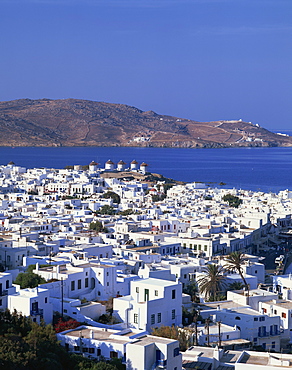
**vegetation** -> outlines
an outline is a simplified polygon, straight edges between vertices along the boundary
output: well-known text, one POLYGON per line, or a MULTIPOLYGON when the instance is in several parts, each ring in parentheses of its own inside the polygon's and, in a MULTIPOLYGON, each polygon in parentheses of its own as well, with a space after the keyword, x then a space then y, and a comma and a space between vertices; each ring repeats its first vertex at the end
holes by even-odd
MULTIPOLYGON (((36 268, 36 264, 32 264, 31 266, 30 264, 26 270, 26 272, 33 273, 33 270, 37 269, 36 268)), ((40 264, 39 266, 40 268, 45 267, 51 266, 48 264, 40 264)))
POLYGON ((198 301, 197 300, 198 286, 196 281, 194 280, 193 280, 183 289, 183 293, 187 294, 191 296, 191 300, 194 302, 198 301))
POLYGON ((247 291, 249 297, 249 287, 247 282, 244 276, 242 267, 247 259, 247 258, 243 253, 239 252, 235 251, 237 252, 231 252, 225 259, 226 263, 224 267, 228 271, 233 272, 237 272, 240 276, 244 285, 244 286, 247 291))
POLYGON ((112 325, 115 324, 120 322, 113 316, 111 315, 113 314, 108 313, 106 314, 104 314, 99 317, 97 321, 98 321, 99 323, 112 325))
POLYGON ((231 207, 238 208, 241 203, 242 205, 242 199, 241 199, 238 197, 231 194, 227 194, 225 195, 224 195, 222 199, 223 199, 224 202, 228 202, 229 206, 231 207))
POLYGON ((109 199, 109 198, 113 199, 113 203, 119 204, 120 202, 120 196, 116 193, 112 191, 108 191, 104 194, 103 194, 102 198, 109 199))
POLYGON ((168 338, 170 339, 174 339, 179 341, 179 345, 180 351, 184 351, 190 347, 190 339, 186 334, 185 330, 181 330, 176 326, 162 326, 158 328, 155 328, 152 330, 151 335, 168 338))
POLYGON ((118 212, 119 215, 126 216, 136 213, 131 209, 129 209, 122 211, 118 212))
POLYGON ((16 278, 14 282, 16 284, 20 285, 21 290, 22 289, 27 288, 34 288, 38 286, 39 284, 43 284, 46 283, 46 280, 39 275, 36 274, 31 272, 27 272, 23 273, 19 273, 16 278))
POLYGON ((232 283, 228 286, 228 290, 239 290, 243 289, 244 286, 245 285, 241 282, 236 281, 232 283))
POLYGON ((158 194, 156 195, 152 195, 152 201, 155 202, 163 201, 166 197, 166 194, 158 194))
POLYGON ((103 232, 107 233, 108 231, 108 229, 107 228, 103 226, 102 222, 98 221, 94 221, 96 222, 91 222, 89 227, 91 231, 92 230, 93 230, 97 232, 103 232))
POLYGON ((206 299, 210 301, 214 301, 222 299, 222 293, 226 285, 224 273, 224 269, 220 266, 215 264, 208 264, 205 269, 205 275, 199 278, 197 281, 199 288, 200 293, 204 295, 206 299))
POLYGON ((80 355, 69 353, 58 343, 55 332, 51 325, 45 325, 43 322, 39 325, 35 323, 28 317, 17 314, 15 310, 12 314, 7 310, 0 313, 0 368, 7 370, 64 370, 68 369, 77 370, 108 370, 125 369, 120 360, 116 359, 107 362, 96 362, 80 355))
POLYGON ((56 333, 58 333, 66 330, 73 329, 74 329, 81 325, 82 324, 74 319, 70 318, 69 320, 65 321, 61 318, 59 318, 58 323, 54 325, 54 329, 56 333))
POLYGON ((107 205, 103 205, 105 206, 102 206, 98 212, 99 214, 104 215, 114 215, 116 212, 115 208, 111 206, 107 205))

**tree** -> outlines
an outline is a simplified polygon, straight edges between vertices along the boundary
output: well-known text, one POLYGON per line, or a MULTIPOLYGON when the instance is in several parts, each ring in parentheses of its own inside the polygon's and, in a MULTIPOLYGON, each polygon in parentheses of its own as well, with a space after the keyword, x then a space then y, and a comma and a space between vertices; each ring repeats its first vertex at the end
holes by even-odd
POLYGON ((225 259, 226 263, 224 267, 228 271, 232 272, 236 271, 240 276, 247 291, 249 297, 249 287, 243 273, 244 272, 242 267, 247 259, 247 257, 243 253, 236 251, 235 252, 231 252, 225 259))
POLYGON ((118 212, 119 215, 126 216, 133 214, 135 212, 131 209, 129 209, 122 211, 118 212))
POLYGON ((120 196, 116 193, 112 191, 107 191, 107 192, 103 194, 102 198, 109 199, 109 198, 113 199, 113 203, 115 203, 119 204, 120 202, 120 196))
POLYGON ((115 208, 111 206, 107 205, 105 205, 101 207, 99 211, 100 214, 107 215, 114 215, 115 213, 115 208))
POLYGON ((199 288, 200 293, 204 295, 207 300, 213 301, 217 300, 224 289, 226 285, 225 279, 224 272, 225 271, 222 266, 214 264, 208 264, 205 269, 205 275, 199 278, 197 281, 199 288))
POLYGON ((93 230, 97 232, 103 232, 107 233, 108 231, 108 229, 107 228, 103 226, 102 222, 98 221, 94 221, 96 222, 91 222, 89 227, 91 231, 92 230, 93 230))
POLYGON ((228 290, 239 290, 243 289, 244 285, 242 282, 236 281, 232 283, 228 286, 228 290))
POLYGON ((14 282, 16 284, 20 285, 21 290, 22 289, 27 288, 32 288, 36 287, 40 284, 42 284, 46 283, 46 280, 39 275, 36 274, 31 272, 28 272, 24 273, 19 273, 16 278, 14 282))
POLYGON ((191 296, 191 300, 194 302, 196 302, 198 290, 197 282, 194 280, 193 280, 183 289, 183 293, 187 294, 191 296))
POLYGON ((238 208, 241 203, 242 205, 242 200, 238 197, 231 194, 228 194, 224 195, 222 199, 224 200, 222 201, 228 202, 229 206, 231 207, 238 208))
POLYGON ((181 351, 184 351, 189 347, 190 343, 190 338, 188 338, 184 330, 180 330, 177 326, 162 326, 158 328, 154 328, 151 333, 151 335, 168 338, 170 339, 174 339, 179 341, 179 346, 181 351))

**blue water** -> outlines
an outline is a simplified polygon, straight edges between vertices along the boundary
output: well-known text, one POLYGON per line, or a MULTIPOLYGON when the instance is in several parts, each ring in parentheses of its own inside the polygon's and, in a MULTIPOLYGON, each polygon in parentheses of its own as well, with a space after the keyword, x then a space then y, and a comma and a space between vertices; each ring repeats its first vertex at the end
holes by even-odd
POLYGON ((84 165, 94 160, 103 165, 109 158, 116 163, 121 159, 128 163, 135 159, 140 163, 144 161, 149 164, 149 172, 160 173, 171 178, 188 182, 199 181, 217 184, 222 181, 229 187, 245 189, 277 192, 286 189, 292 189, 292 148, 246 148, 212 149, 183 149, 161 148, 95 147, 60 147, 54 148, 18 147, 14 148, 0 147, 0 164, 6 164, 11 161, 18 165, 29 168, 38 167, 48 167, 63 168, 67 165, 79 164, 84 165))

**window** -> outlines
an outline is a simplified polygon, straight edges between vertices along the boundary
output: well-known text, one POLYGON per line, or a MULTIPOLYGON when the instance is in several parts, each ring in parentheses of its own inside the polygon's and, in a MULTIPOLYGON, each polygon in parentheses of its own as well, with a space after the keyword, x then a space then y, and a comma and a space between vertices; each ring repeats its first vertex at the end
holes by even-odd
POLYGON ((283 311, 281 317, 284 318, 286 318, 286 313, 284 312, 283 311))
POLYGON ((109 282, 107 282, 107 286, 109 286, 109 282))
POLYGON ((106 276, 109 276, 109 272, 108 273, 107 271, 106 276))
POLYGON ((229 335, 227 335, 226 338, 229 339, 229 335))
POLYGON ((263 313, 267 313, 267 309, 265 308, 263 308, 263 313))
POLYGON ((258 321, 258 318, 256 317, 254 317, 254 321, 258 321))
POLYGON ((176 319, 175 318, 175 309, 173 309, 172 312, 172 320, 176 319))
POLYGON ((93 354, 94 352, 95 354, 95 349, 93 348, 89 348, 89 353, 93 354))
POLYGON ((265 317, 261 317, 260 316, 259 321, 265 321, 265 317))
POLYGON ((82 350, 82 352, 88 352, 90 350, 86 347, 83 347, 82 350))
POLYGON ((274 310, 274 314, 277 314, 277 310, 274 310))
POLYGON ((74 351, 80 351, 80 347, 78 346, 74 346, 74 351))
POLYGON ((187 274, 184 274, 184 279, 188 278, 187 277, 187 274))
POLYGON ((6 280, 6 289, 10 288, 9 287, 9 280, 6 280))
POLYGON ((78 282, 78 289, 81 289, 81 279, 79 279, 78 282))
POLYGON ((151 325, 155 324, 155 314, 151 314, 151 325))
POLYGON ((155 292, 155 296, 158 296, 158 290, 155 290, 154 294, 155 292))
POLYGON ((138 314, 135 313, 134 316, 134 323, 137 324, 138 324, 138 314))
POLYGON ((174 288, 172 291, 172 299, 175 299, 176 294, 174 293, 176 292, 174 288))
POLYGON ((75 289, 75 281, 71 281, 71 291, 74 291, 75 289))
POLYGON ((207 245, 204 246, 204 251, 207 251, 207 245))
POLYGON ((173 356, 175 357, 179 355, 179 347, 175 348, 174 348, 173 352, 173 356))
POLYGON ((136 287, 136 293, 139 293, 139 287, 136 287))
POLYGON ((67 313, 67 309, 64 309, 64 313, 67 313))
POLYGON ((45 303, 47 303, 47 297, 45 297, 45 303))
POLYGON ((85 288, 87 288, 89 284, 89 282, 88 278, 85 278, 85 288))
POLYGON ((118 353, 114 351, 110 351, 110 358, 117 358, 118 357, 118 353))
POLYGON ((275 342, 272 342, 272 349, 276 348, 275 347, 275 342))
POLYGON ((157 323, 161 323, 161 313, 158 313, 157 316, 157 323))
POLYGON ((236 315, 235 320, 241 320, 241 319, 238 315, 237 317, 236 315))
POLYGON ((99 348, 97 348, 97 356, 100 356, 101 354, 101 349, 99 348))

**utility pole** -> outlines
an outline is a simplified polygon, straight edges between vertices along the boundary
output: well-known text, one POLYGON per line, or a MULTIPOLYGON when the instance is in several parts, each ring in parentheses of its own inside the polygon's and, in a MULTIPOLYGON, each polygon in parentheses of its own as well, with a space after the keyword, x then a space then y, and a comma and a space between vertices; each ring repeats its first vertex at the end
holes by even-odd
POLYGON ((207 318, 206 320, 205 327, 207 330, 207 345, 210 346, 210 331, 209 333, 210 329, 209 331, 210 327, 209 329, 210 325, 210 318, 207 318))
POLYGON ((198 346, 198 332, 197 323, 200 312, 199 310, 195 310, 193 321, 195 324, 195 345, 198 346))
POLYGON ((64 281, 63 283, 63 278, 61 278, 61 316, 63 320, 64 308, 64 298, 63 289, 64 291, 63 287, 64 281))
POLYGON ((218 345, 220 349, 221 346, 221 321, 218 321, 218 345))

